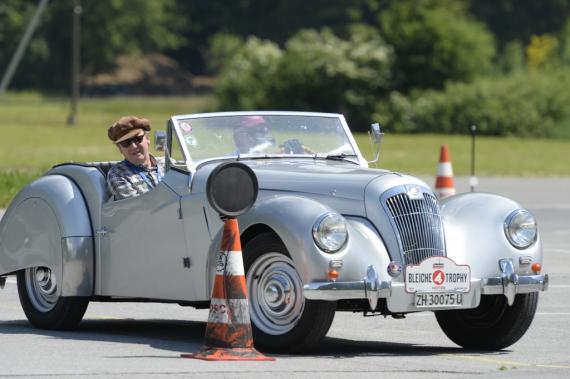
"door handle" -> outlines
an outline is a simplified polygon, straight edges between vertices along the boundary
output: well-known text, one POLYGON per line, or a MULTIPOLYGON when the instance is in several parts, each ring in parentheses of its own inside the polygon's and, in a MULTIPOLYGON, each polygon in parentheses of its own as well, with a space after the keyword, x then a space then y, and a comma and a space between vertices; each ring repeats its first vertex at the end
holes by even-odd
POLYGON ((104 226, 101 228, 96 230, 96 234, 101 237, 103 237, 107 235, 107 234, 111 231, 104 226))

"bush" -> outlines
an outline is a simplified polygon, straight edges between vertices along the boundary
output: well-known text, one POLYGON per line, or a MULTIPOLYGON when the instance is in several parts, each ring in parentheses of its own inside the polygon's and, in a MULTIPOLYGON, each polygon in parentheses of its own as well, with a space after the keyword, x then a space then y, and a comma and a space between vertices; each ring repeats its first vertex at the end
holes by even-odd
POLYGON ((494 38, 484 25, 469 17, 463 3, 454 0, 430 1, 401 0, 392 2, 388 9, 380 14, 379 20, 386 40, 394 49, 396 60, 395 71, 398 81, 398 88, 406 92, 413 88, 432 89, 442 89, 447 81, 469 81, 492 70, 492 60, 495 54, 494 38))
POLYGON ((272 104, 277 107, 342 113, 355 124, 368 123, 377 98, 387 94, 391 78, 391 50, 384 43, 376 32, 366 27, 353 28, 347 41, 338 37, 326 28, 319 32, 311 30, 302 31, 287 42, 285 53, 276 74, 275 81, 269 84, 268 95, 272 104))
POLYGON ((227 109, 266 109, 305 110, 344 113, 355 125, 368 123, 378 98, 387 95, 391 82, 391 50, 383 41, 376 30, 359 24, 350 30, 348 39, 341 39, 326 28, 320 31, 303 30, 287 41, 285 51, 272 44, 252 38, 234 55, 231 62, 225 66, 220 76, 217 90, 222 106, 227 109))
POLYGON ((249 37, 241 47, 234 47, 234 52, 229 61, 224 65, 217 81, 215 91, 222 109, 231 110, 267 109, 270 105, 267 100, 267 84, 274 80, 275 72, 282 57, 282 52, 276 44, 268 41, 263 41, 255 37, 249 37))
POLYGON ((570 70, 566 69, 545 73, 517 73, 507 77, 480 79, 470 84, 462 83, 449 83, 443 91, 429 91, 417 92, 407 97, 393 92, 386 103, 378 104, 376 118, 384 123, 389 128, 398 132, 463 134, 468 132, 469 125, 476 124, 480 134, 495 135, 538 136, 544 137, 565 134, 556 129, 557 124, 570 117, 570 90, 570 70))

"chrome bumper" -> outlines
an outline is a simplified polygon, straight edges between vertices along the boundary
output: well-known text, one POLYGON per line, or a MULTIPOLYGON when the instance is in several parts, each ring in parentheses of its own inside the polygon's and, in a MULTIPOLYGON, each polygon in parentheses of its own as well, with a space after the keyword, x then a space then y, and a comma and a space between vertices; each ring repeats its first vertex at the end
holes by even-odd
POLYGON ((344 282, 314 282, 304 285, 303 289, 305 298, 312 300, 318 300, 333 301, 343 299, 356 299, 367 298, 369 302, 371 309, 375 309, 379 298, 387 298, 391 296, 391 281, 380 281, 375 266, 369 265, 367 271, 367 275, 362 281, 344 282))
MULTIPOLYGON (((381 281, 375 266, 369 265, 367 271, 367 275, 362 281, 340 282, 314 282, 304 285, 304 295, 306 299, 332 301, 343 299, 368 299, 371 309, 375 309, 379 298, 391 298, 393 291, 392 281, 381 281)), ((501 271, 501 276, 477 280, 471 283, 480 283, 480 289, 479 293, 487 295, 492 294, 505 294, 508 304, 512 305, 516 294, 548 290, 548 275, 517 275, 514 271, 512 260, 508 259, 500 259, 499 264, 501 271)), ((403 283, 394 283, 394 289, 402 290, 403 283)))
POLYGON ((521 293, 527 293, 548 290, 549 278, 547 274, 541 275, 531 275, 519 276, 514 271, 513 263, 511 259, 502 259, 498 261, 501 271, 501 277, 486 278, 482 280, 482 294, 504 294, 506 297, 509 305, 512 305, 516 294, 521 293))

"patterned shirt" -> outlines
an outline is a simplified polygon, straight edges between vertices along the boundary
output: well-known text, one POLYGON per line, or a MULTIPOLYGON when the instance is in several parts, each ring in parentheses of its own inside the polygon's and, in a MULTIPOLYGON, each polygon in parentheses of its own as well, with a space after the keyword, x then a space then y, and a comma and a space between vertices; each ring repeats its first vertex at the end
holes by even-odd
POLYGON ((112 196, 111 199, 117 200, 134 197, 148 192, 158 184, 162 179, 164 175, 164 158, 156 158, 151 155, 151 161, 153 166, 150 169, 144 166, 137 166, 126 160, 124 160, 112 166, 107 175, 107 184, 112 196))

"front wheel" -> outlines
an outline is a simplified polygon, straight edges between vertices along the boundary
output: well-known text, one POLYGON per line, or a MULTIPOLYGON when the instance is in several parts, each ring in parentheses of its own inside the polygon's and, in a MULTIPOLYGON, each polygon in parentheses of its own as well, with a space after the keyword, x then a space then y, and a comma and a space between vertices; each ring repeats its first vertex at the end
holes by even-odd
POLYGON ((465 348, 483 350, 499 350, 507 347, 518 341, 528 329, 534 317, 537 308, 538 298, 538 292, 516 295, 513 305, 508 307, 506 297, 502 295, 490 295, 482 296, 480 304, 477 308, 467 310, 435 311, 437 321, 444 332, 453 342, 465 348))
POLYGON ((305 350, 315 346, 327 333, 333 320, 336 307, 335 302, 315 301, 305 300, 303 296, 303 284, 285 247, 278 237, 269 233, 257 236, 244 247, 244 265, 246 269, 246 277, 254 341, 257 347, 263 350, 277 351, 292 350, 305 350))
POLYGON ((46 267, 32 267, 18 272, 17 277, 17 284, 20 301, 25 314, 32 325, 42 329, 66 330, 75 328, 79 323, 83 317, 88 305, 88 299, 80 297, 60 297, 61 292, 59 283, 53 271, 46 267))

